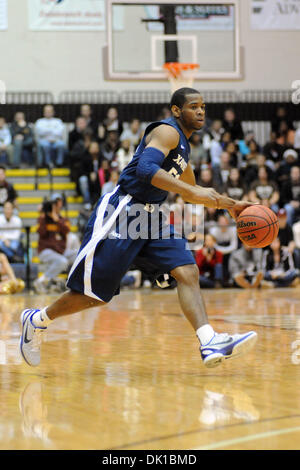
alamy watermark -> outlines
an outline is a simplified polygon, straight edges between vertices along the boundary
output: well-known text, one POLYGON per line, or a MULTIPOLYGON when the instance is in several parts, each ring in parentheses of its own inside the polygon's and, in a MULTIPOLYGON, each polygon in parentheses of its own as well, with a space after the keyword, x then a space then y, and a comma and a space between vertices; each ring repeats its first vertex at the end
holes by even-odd
POLYGON ((300 104, 300 80, 296 80, 292 82, 291 88, 294 90, 295 90, 292 94, 292 103, 296 105, 300 104))
POLYGON ((300 363, 300 339, 297 340, 296 340, 291 344, 291 348, 293 351, 292 355, 291 356, 291 362, 295 365, 299 365, 300 363))

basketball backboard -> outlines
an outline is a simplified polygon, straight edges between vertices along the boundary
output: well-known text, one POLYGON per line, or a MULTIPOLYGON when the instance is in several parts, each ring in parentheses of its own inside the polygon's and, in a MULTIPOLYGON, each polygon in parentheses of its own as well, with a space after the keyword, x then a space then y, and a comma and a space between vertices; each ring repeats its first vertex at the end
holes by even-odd
POLYGON ((200 67, 195 79, 242 79, 241 69, 239 31, 239 0, 224 1, 220 2, 208 0, 203 1, 179 0, 140 1, 134 0, 107 0, 107 44, 105 54, 105 70, 107 79, 128 80, 161 80, 166 78, 163 66, 165 62, 179 62, 198 63, 200 67))

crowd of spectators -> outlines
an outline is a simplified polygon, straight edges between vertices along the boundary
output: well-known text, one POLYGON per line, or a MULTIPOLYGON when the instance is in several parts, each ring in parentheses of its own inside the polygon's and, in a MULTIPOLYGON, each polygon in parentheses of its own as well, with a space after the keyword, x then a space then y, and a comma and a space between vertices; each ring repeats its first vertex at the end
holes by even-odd
MULTIPOLYGON (((200 284, 204 287, 236 286, 247 288, 296 285, 299 279, 300 253, 300 128, 295 128, 283 107, 279 107, 272 121, 269 139, 260 146, 253 131, 245 132, 233 109, 228 106, 222 119, 211 120, 208 116, 205 128, 193 134, 190 140, 191 151, 190 160, 195 173, 197 184, 212 188, 235 199, 243 199, 264 204, 278 214, 280 226, 278 238, 266 250, 246 248, 238 239, 234 223, 226 212, 209 209, 204 210, 204 230, 199 232, 199 227, 193 227, 185 235, 190 240, 198 240, 199 248, 193 250, 198 267, 200 284)), ((38 254, 45 267, 44 275, 33 283, 37 292, 47 292, 52 285, 52 289, 59 288, 57 277, 61 272, 68 272, 79 247, 80 236, 93 206, 100 196, 113 190, 117 183, 120 173, 131 159, 147 125, 135 117, 125 123, 120 120, 117 107, 111 106, 101 123, 94 119, 92 106, 83 104, 71 130, 55 114, 54 105, 45 105, 42 117, 33 124, 28 123, 23 112, 17 112, 12 123, 8 125, 4 117, 0 116, 0 204, 3 212, 0 216, 0 251, 11 261, 15 261, 22 256, 21 230, 22 222, 16 213, 17 207, 17 193, 5 177, 5 167, 17 168, 36 165, 40 167, 57 167, 68 166, 78 194, 83 197, 83 207, 78 221, 79 233, 77 238, 70 230, 70 222, 60 215, 64 197, 57 195, 41 207, 38 223, 38 254)), ((171 210, 170 222, 176 224, 176 215, 184 210, 184 203, 178 195, 170 193, 167 202, 171 210)), ((134 269, 128 275, 122 285, 150 284, 147 276, 134 269)), ((158 119, 170 117, 170 110, 164 106, 158 119)))

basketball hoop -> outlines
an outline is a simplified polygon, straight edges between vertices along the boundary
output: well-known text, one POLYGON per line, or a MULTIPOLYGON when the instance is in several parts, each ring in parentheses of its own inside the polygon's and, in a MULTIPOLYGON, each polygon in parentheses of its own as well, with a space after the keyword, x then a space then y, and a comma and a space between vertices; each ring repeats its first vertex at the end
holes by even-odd
POLYGON ((178 89, 184 87, 192 87, 194 82, 199 65, 195 63, 187 63, 171 62, 167 62, 163 66, 167 74, 168 79, 171 85, 171 89, 172 93, 178 89))

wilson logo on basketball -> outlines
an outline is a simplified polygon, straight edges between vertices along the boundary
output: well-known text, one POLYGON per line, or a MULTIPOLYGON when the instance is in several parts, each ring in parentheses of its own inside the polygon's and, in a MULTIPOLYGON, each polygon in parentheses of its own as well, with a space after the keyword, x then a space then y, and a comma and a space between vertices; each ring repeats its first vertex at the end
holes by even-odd
POLYGON ((237 227, 238 229, 243 228, 252 227, 257 225, 255 221, 251 221, 250 223, 250 221, 245 223, 244 221, 241 221, 237 223, 237 227))

